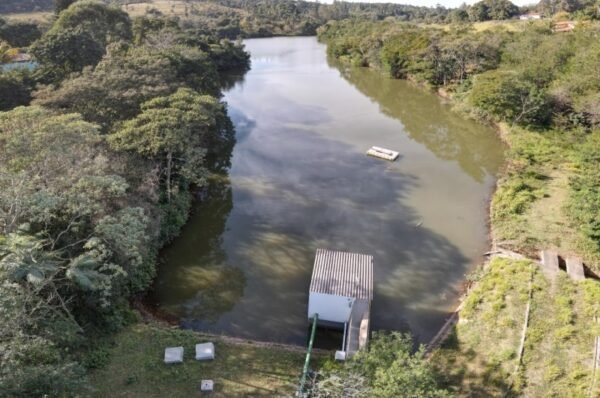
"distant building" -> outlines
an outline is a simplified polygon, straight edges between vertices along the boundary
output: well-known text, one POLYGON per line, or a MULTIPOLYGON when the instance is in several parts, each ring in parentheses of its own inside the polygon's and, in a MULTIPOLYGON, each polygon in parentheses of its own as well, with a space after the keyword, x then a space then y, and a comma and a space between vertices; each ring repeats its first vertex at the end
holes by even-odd
POLYGON ((19 53, 12 57, 11 61, 17 63, 26 62, 30 62, 32 58, 31 57, 29 54, 23 53, 19 53))
POLYGON ((519 19, 522 20, 540 20, 542 19, 542 15, 538 13, 529 13, 531 14, 526 14, 520 15, 519 19))
POLYGON ((573 21, 560 21, 562 22, 558 22, 554 23, 553 28, 553 32, 569 32, 575 29, 575 22, 573 21))

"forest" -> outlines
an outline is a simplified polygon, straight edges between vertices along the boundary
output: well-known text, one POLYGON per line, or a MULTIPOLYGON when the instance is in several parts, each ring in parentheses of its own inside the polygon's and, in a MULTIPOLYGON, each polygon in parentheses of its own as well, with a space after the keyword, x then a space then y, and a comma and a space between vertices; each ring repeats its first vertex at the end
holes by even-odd
POLYGON ((2 108, 9 111, 0 113, 0 241, 0 364, 0 396, 66 396, 85 390, 85 369, 93 366, 94 357, 86 354, 93 346, 93 337, 117 330, 132 317, 127 298, 145 290, 154 278, 157 251, 174 237, 187 218, 193 194, 227 167, 234 138, 226 107, 219 99, 224 73, 232 69, 243 70, 249 67, 249 58, 242 45, 189 31, 170 21, 143 18, 132 21, 125 12, 95 1, 81 1, 65 10, 29 49, 40 66, 34 71, 23 70, 2 74, 2 108))

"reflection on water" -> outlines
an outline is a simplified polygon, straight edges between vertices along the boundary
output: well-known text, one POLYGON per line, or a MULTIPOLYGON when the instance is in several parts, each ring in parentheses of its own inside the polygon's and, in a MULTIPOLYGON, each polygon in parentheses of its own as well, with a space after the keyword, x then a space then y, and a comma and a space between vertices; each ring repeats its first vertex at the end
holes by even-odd
POLYGON ((183 326, 248 338, 305 344, 307 295, 314 253, 318 247, 367 253, 375 256, 375 294, 372 317, 372 329, 397 329, 414 332, 423 342, 435 334, 457 297, 460 282, 472 263, 479 259, 486 246, 486 202, 494 183, 494 176, 502 160, 502 146, 492 130, 455 115, 434 96, 399 81, 388 80, 377 73, 362 69, 341 71, 327 63, 324 47, 313 38, 248 39, 246 48, 252 53, 252 70, 225 95, 237 131, 229 182, 213 186, 196 208, 180 237, 164 252, 154 294, 163 309, 181 318, 183 326), (400 151, 399 161, 390 163, 365 156, 365 151, 373 144, 400 151))
POLYGON ((458 162, 463 171, 478 181, 483 182, 487 175, 494 175, 503 161, 502 151, 498 151, 499 142, 489 137, 490 131, 479 124, 466 122, 458 113, 448 111, 448 107, 436 97, 407 81, 383 78, 379 72, 362 68, 343 68, 335 62, 329 61, 332 66, 337 66, 343 70, 342 75, 346 79, 362 93, 377 103, 381 112, 402 122, 405 131, 416 141, 423 144, 439 158, 458 162))

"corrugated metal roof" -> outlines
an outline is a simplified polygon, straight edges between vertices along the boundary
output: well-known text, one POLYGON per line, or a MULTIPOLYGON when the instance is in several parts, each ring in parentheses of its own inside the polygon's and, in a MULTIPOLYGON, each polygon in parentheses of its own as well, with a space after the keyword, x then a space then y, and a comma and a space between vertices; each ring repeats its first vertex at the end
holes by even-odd
POLYGON ((369 255, 336 251, 321 249, 317 249, 310 287, 310 292, 335 295, 372 300, 373 294, 373 256, 369 255))

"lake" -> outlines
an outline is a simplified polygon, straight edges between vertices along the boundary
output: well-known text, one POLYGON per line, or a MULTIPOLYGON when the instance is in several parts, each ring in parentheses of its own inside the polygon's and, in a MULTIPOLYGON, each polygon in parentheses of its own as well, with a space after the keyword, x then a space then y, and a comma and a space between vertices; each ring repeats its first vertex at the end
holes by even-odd
POLYGON ((308 287, 316 248, 323 248, 373 254, 374 260, 375 292, 371 315, 372 329, 411 331, 421 343, 432 338, 456 305, 464 277, 481 259, 488 246, 487 212, 497 173, 503 163, 504 147, 492 129, 460 116, 436 96, 404 81, 387 79, 379 72, 362 68, 339 67, 327 59, 326 48, 313 37, 254 39, 244 42, 252 57, 252 69, 224 94, 236 131, 237 142, 233 152, 229 180, 211 186, 195 207, 179 238, 163 251, 152 297, 161 310, 178 318, 185 327, 251 339, 297 344, 306 344, 308 287), (400 158, 393 163, 365 156, 366 149, 374 145, 400 151, 400 158))
POLYGON ((0 64, 0 71, 10 71, 20 69, 25 69, 32 70, 36 68, 37 67, 37 63, 32 61, 28 62, 17 62, 4 64, 0 64))

